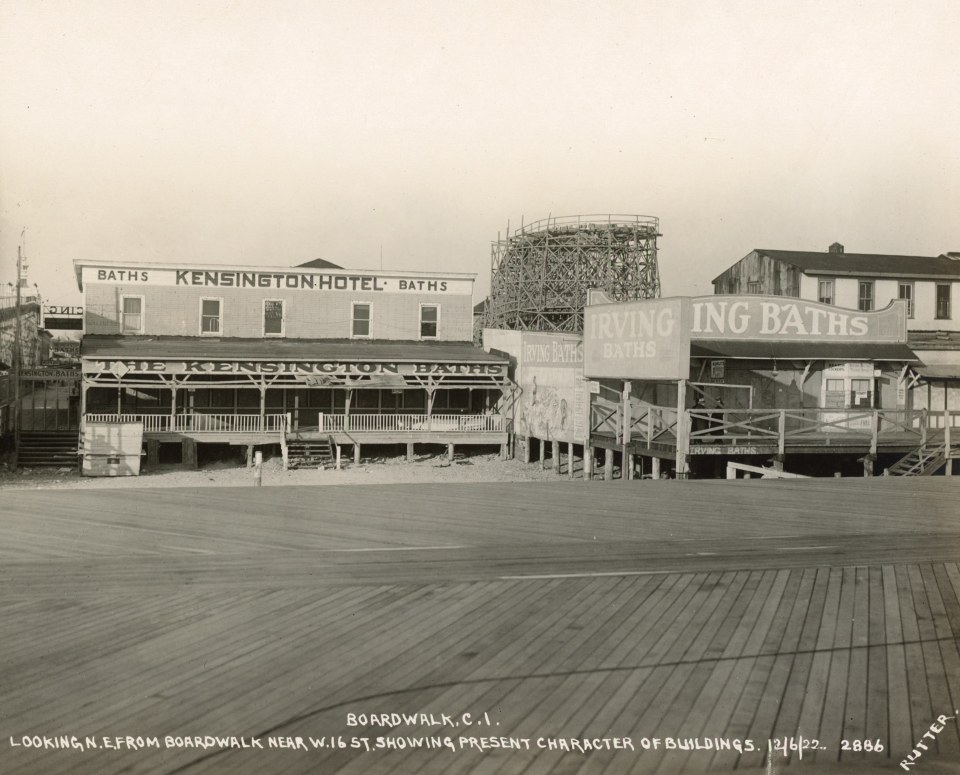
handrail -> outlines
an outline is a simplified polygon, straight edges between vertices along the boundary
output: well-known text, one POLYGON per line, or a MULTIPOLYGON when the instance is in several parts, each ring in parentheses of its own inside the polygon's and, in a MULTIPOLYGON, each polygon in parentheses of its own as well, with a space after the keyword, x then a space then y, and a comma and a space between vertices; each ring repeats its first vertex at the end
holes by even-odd
POLYGON ((560 228, 573 231, 580 228, 604 226, 633 226, 651 228, 655 231, 659 229, 659 217, 629 214, 581 214, 566 216, 553 216, 526 224, 514 230, 513 236, 532 234, 552 228, 560 228))

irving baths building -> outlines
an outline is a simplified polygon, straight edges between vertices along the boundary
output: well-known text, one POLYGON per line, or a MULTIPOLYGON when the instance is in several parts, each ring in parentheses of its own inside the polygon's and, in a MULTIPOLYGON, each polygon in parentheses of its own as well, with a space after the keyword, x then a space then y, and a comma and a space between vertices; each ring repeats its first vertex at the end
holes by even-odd
POLYGON ((417 443, 470 444, 506 444, 506 434, 500 410, 511 388, 505 359, 472 346, 474 274, 344 270, 322 261, 293 268, 76 261, 75 269, 84 300, 81 401, 84 423, 141 422, 150 462, 156 462, 162 445, 179 445, 185 464, 196 465, 198 444, 279 445, 285 450, 314 445, 351 446, 358 461, 362 444, 406 444, 409 455, 417 443))

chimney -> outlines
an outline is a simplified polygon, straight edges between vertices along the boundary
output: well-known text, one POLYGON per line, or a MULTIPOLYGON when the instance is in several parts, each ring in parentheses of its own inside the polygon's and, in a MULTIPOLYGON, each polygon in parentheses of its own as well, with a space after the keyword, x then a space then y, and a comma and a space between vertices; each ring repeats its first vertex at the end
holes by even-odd
POLYGON ((829 246, 828 253, 835 254, 844 254, 844 246, 837 241, 829 246))

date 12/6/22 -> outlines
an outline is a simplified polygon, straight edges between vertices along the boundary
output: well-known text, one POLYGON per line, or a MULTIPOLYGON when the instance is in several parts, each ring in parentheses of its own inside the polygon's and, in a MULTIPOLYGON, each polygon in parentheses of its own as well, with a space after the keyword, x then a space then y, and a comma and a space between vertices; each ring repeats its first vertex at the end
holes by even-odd
MULTIPOLYGON (((802 759, 804 751, 824 751, 829 749, 818 740, 800 737, 784 737, 768 740, 768 753, 773 754, 778 753, 785 757, 795 755, 802 759)), ((879 739, 841 739, 840 744, 840 750, 851 752, 871 752, 882 753, 886 748, 879 739)))

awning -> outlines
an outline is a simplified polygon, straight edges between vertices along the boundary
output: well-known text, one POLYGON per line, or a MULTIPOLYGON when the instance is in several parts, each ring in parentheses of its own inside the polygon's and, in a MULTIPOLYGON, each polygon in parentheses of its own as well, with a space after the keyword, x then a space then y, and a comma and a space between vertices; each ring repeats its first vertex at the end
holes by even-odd
POLYGON ((923 365, 919 365, 912 367, 915 372, 921 376, 928 379, 960 379, 960 364, 952 365, 935 365, 929 366, 923 365))
POLYGON ((916 362, 920 358, 905 344, 892 343, 868 344, 856 342, 771 341, 721 340, 694 340, 691 344, 691 357, 769 360, 777 359, 788 360, 864 361, 869 362, 883 361, 916 362))
POLYGON ((374 361, 452 363, 509 363, 508 357, 487 352, 467 342, 444 342, 320 339, 294 339, 156 336, 108 336, 88 335, 83 338, 81 356, 86 359, 159 360, 262 360, 277 361, 300 360, 325 360, 345 362, 374 361))

